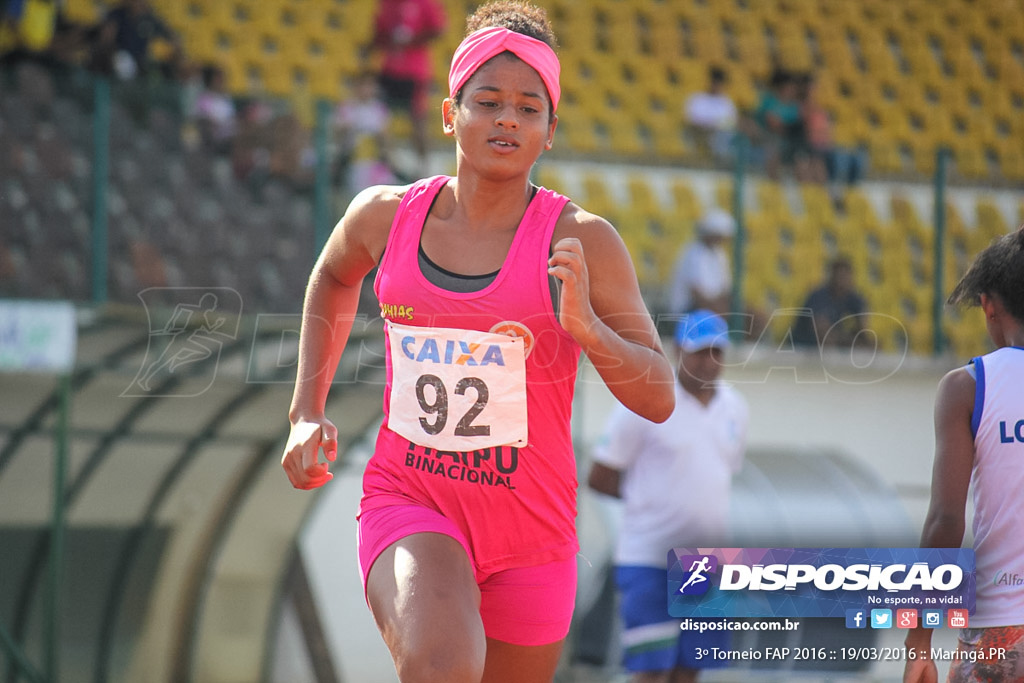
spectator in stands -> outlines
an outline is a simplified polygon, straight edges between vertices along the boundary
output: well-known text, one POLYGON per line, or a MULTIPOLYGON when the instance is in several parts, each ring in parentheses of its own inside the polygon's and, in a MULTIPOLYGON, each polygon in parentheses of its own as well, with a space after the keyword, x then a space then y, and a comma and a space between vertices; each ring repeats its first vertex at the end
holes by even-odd
POLYGON ((830 194, 838 208, 842 208, 842 187, 855 185, 863 177, 865 161, 862 151, 838 145, 833 139, 833 124, 830 113, 819 103, 816 96, 817 86, 813 75, 807 74, 800 78, 800 116, 802 123, 802 140, 797 155, 798 179, 828 185, 830 194))
POLYGON ((301 123, 296 114, 290 110, 277 114, 270 123, 270 138, 271 142, 269 162, 269 168, 271 176, 287 181, 294 189, 305 189, 312 187, 315 170, 315 152, 312 142, 311 131, 301 123))
POLYGON ((685 103, 685 117, 688 128, 694 137, 699 149, 709 151, 718 160, 728 160, 731 156, 731 145, 736 130, 738 115, 736 106, 725 90, 727 79, 726 72, 720 67, 714 66, 709 69, 709 83, 706 91, 693 94, 685 103))
POLYGON ((833 149, 831 114, 815 99, 815 81, 811 74, 802 74, 798 79, 799 114, 801 123, 795 156, 795 167, 797 179, 803 182, 825 185, 828 179, 827 160, 833 149))
POLYGON ((92 49, 91 27, 71 20, 64 11, 59 11, 56 18, 53 37, 47 56, 51 63, 57 66, 87 67, 90 61, 92 49))
POLYGON ((243 102, 240 108, 239 126, 231 148, 231 159, 235 176, 247 184, 257 195, 270 174, 270 160, 273 143, 270 126, 274 113, 267 103, 259 99, 254 99, 243 102))
POLYGON ((669 313, 675 316, 697 309, 708 309, 721 315, 729 311, 732 283, 730 262, 725 246, 735 233, 735 221, 731 214, 721 209, 715 208, 706 213, 698 222, 696 239, 685 245, 678 258, 673 272, 667 297, 669 313))
POLYGON ((802 129, 798 96, 798 82, 792 74, 782 69, 776 69, 772 74, 769 86, 762 94, 754 114, 756 125, 757 140, 763 152, 766 173, 773 179, 779 179, 783 167, 793 167, 796 150, 802 135, 802 129))
POLYGON ((351 97, 340 102, 335 112, 333 123, 337 145, 337 172, 350 195, 354 195, 366 187, 381 184, 394 184, 397 180, 393 172, 390 157, 390 142, 388 130, 390 123, 390 112, 380 97, 376 78, 372 73, 366 72, 356 77, 351 97))
POLYGON ((412 123, 413 143, 418 159, 420 174, 426 171, 428 95, 433 78, 433 65, 429 49, 429 44, 442 34, 446 26, 446 16, 442 7, 436 0, 380 0, 374 27, 373 48, 382 54, 379 80, 384 97, 389 106, 396 107, 408 112, 412 123))
POLYGON ((18 42, 19 23, 23 12, 24 0, 1 0, 0 5, 0 55, 6 54, 17 46, 18 42))
POLYGON ((198 129, 201 141, 210 149, 219 154, 227 153, 230 149, 238 129, 237 110, 233 99, 226 89, 226 81, 223 69, 216 65, 211 64, 202 67, 202 89, 195 101, 192 117, 198 129))
POLYGON ((0 0, 0 63, 7 62, 15 63, 26 58, 35 60, 46 57, 54 38, 58 14, 58 3, 53 0, 0 0))
POLYGON ((858 334, 863 330, 863 315, 866 309, 864 297, 855 289, 852 263, 846 256, 838 256, 829 263, 827 280, 809 294, 803 305, 804 311, 797 320, 793 332, 793 341, 796 346, 850 348, 854 345, 868 341, 867 336, 858 334))
POLYGON ((179 38, 175 32, 165 24, 153 10, 148 0, 124 0, 121 4, 109 10, 98 27, 93 62, 94 69, 115 75, 122 80, 134 80, 137 76, 147 73, 153 65, 151 49, 155 40, 163 40, 171 51, 158 64, 165 75, 173 75, 182 56, 179 38))
POLYGON ((246 183, 258 200, 262 200, 264 187, 270 179, 282 180, 294 189, 303 190, 312 186, 315 166, 315 152, 312 145, 310 130, 301 124, 297 116, 290 110, 275 111, 267 102, 256 98, 243 105, 238 131, 231 149, 231 158, 235 175, 246 183))

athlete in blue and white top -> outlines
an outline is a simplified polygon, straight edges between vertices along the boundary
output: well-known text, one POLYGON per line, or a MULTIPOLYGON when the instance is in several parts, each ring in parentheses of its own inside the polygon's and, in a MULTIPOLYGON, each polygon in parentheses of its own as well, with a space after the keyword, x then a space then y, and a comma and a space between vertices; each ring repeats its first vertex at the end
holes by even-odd
MULTIPOLYGON (((986 317, 988 333, 997 350, 947 374, 939 385, 935 408, 936 447, 931 500, 922 535, 922 547, 959 547, 964 539, 966 503, 969 491, 973 488, 974 521, 973 530, 977 577, 976 610, 961 633, 959 647, 966 655, 954 659, 947 681, 1024 681, 1024 517, 1024 300, 1024 225, 982 251, 949 297, 949 304, 979 305, 986 317)), ((904 683, 937 681, 937 669, 931 658, 931 631, 923 628, 910 631, 905 644, 916 649, 917 660, 908 659, 904 683)))

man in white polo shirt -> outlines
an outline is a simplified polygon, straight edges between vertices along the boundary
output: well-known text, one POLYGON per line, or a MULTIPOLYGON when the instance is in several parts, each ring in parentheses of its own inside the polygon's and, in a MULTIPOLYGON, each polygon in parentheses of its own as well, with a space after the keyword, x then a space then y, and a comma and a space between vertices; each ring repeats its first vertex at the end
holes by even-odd
POLYGON ((703 215, 696 225, 696 238, 685 245, 677 257, 666 295, 668 313, 674 316, 698 309, 708 309, 720 314, 728 313, 732 288, 732 273, 726 246, 735 234, 736 225, 733 216, 723 209, 713 208, 703 215))
POLYGON ((718 160, 727 161, 732 158, 732 143, 739 118, 737 108, 730 96, 726 92, 727 77, 724 70, 716 65, 709 69, 708 87, 705 91, 695 93, 687 99, 684 107, 685 119, 690 131, 694 134, 698 147, 706 147, 718 160))
POLYGON ((615 552, 616 581, 621 597, 624 661, 634 683, 683 683, 697 680, 700 669, 724 664, 696 657, 698 648, 728 647, 728 631, 680 631, 680 620, 668 616, 667 583, 667 552, 674 547, 729 547, 728 518, 732 476, 741 468, 745 451, 749 412, 746 400, 731 387, 718 382, 729 341, 728 325, 720 316, 706 309, 688 313, 678 324, 675 336, 678 360, 675 413, 660 425, 617 407, 609 420, 609 428, 596 449, 588 483, 592 490, 623 499, 622 521, 615 552))

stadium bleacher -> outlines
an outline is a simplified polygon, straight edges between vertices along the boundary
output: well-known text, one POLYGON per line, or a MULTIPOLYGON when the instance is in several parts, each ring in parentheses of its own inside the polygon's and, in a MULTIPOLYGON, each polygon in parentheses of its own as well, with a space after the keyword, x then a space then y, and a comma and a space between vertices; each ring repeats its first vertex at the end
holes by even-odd
MULTIPOLYGON (((665 2, 552 0, 545 3, 560 38, 565 92, 556 147, 539 165, 539 180, 555 189, 580 188, 574 199, 613 220, 632 250, 644 290, 655 307, 677 249, 692 233, 692 221, 713 203, 731 209, 729 171, 713 169, 683 133, 682 102, 704 86, 708 66, 719 65, 729 71, 729 94, 742 109, 752 109, 773 65, 815 73, 821 100, 835 121, 837 142, 869 150, 871 178, 846 193, 845 212, 836 212, 823 188, 754 178, 743 200, 748 240, 744 292, 758 306, 796 306, 821 274, 823 260, 839 251, 850 255, 872 310, 899 318, 910 329, 929 328, 933 210, 917 198, 929 193, 939 145, 951 149, 950 185, 971 203, 946 206, 951 241, 942 270, 948 287, 963 269, 964 257, 1020 221, 1022 206, 1011 199, 1024 177, 1024 23, 1004 20, 1008 13, 1024 11, 1020 0, 864 1, 665 2), (695 195, 694 176, 710 172, 718 187, 713 197, 695 195), (622 174, 601 168, 619 160, 629 167, 622 174)), ((201 227, 227 255, 218 261, 225 281, 245 278, 260 306, 294 305, 303 260, 283 265, 275 238, 230 240, 217 223, 268 227, 214 160, 182 148, 173 131, 142 130, 115 106, 111 217, 122 240, 114 243, 113 297, 131 298, 140 263, 159 262, 166 284, 191 281, 212 264, 187 257, 187 248, 173 239, 196 229, 197 207, 205 207, 201 227), (135 161, 157 142, 169 161, 160 167, 135 161), (158 201, 168 185, 180 197, 199 195, 193 202, 158 201), (290 296, 272 296, 281 281, 289 282, 290 296)), ((153 5, 181 35, 191 60, 220 64, 233 94, 286 98, 298 103, 344 98, 370 36, 374 3, 356 0, 170 0, 153 5)), ((3 94, 4 136, 32 141, 4 155, 5 168, 14 165, 5 202, 27 193, 29 202, 11 213, 14 237, 4 249, 5 272, 18 271, 5 289, 26 292, 25 273, 45 267, 33 251, 31 232, 55 223, 43 210, 65 212, 58 222, 77 225, 59 246, 82 248, 81 208, 88 205, 88 114, 73 100, 46 90, 47 78, 23 78, 3 94), (55 126, 39 125, 26 116, 26 104, 52 106, 55 126), (37 178, 58 181, 46 201, 37 178)), ((86 275, 69 253, 45 266, 51 276, 41 294, 83 298, 86 275)), ((461 18, 475 3, 446 0, 450 28, 434 49, 436 73, 442 75, 461 34, 461 18)), ((945 329, 957 354, 976 353, 984 344, 984 328, 968 319, 945 329)), ((111 3, 100 0, 69 0, 64 7, 68 20, 93 24, 111 3)), ((289 195, 273 205, 274 236, 296 227, 287 213, 301 202, 289 195)), ((932 335, 910 335, 912 351, 928 353, 932 335)), ((408 122, 398 115, 394 125, 398 136, 408 133, 408 122)), ((447 145, 436 126, 434 146, 447 145)))

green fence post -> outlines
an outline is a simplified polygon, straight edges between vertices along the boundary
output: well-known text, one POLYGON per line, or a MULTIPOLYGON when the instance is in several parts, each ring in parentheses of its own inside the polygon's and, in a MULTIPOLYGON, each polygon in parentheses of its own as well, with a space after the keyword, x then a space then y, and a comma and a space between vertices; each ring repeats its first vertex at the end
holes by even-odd
POLYGON ((745 228, 743 203, 746 157, 748 141, 744 135, 738 133, 734 139, 735 159, 733 171, 733 195, 731 208, 736 224, 736 232, 733 243, 733 285, 731 295, 732 320, 730 322, 730 327, 735 337, 743 337, 746 329, 744 315, 743 285, 745 266, 745 228), (740 330, 741 320, 745 326, 740 330))
POLYGON ((93 99, 93 144, 92 213, 91 230, 92 234, 91 249, 92 302, 96 304, 105 303, 108 297, 107 285, 108 267, 108 240, 107 197, 111 95, 109 79, 102 76, 94 76, 93 99))
POLYGON ((59 666, 59 629, 64 547, 65 525, 64 493, 68 458, 68 438, 71 384, 70 374, 66 373, 59 377, 59 404, 55 437, 55 455, 52 497, 52 512, 50 536, 50 555, 48 569, 48 588, 46 596, 45 636, 46 680, 50 683, 58 682, 59 666))
POLYGON ((944 351, 945 343, 942 327, 945 297, 944 290, 944 262, 946 231, 946 219, 945 196, 949 155, 949 149, 939 148, 936 153, 936 169, 934 179, 934 224, 933 247, 933 308, 932 312, 933 328, 933 354, 938 355, 944 351))
POLYGON ((331 109, 331 103, 324 99, 318 99, 316 103, 316 111, 314 137, 314 142, 316 158, 314 188, 314 246, 315 250, 314 259, 318 257, 325 244, 331 232, 329 211, 330 185, 330 165, 328 132, 331 109))

